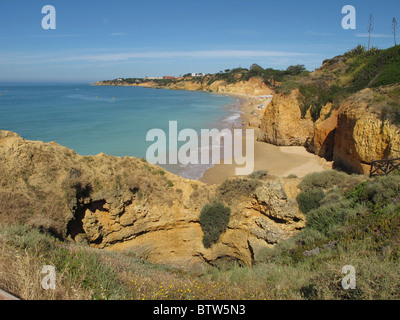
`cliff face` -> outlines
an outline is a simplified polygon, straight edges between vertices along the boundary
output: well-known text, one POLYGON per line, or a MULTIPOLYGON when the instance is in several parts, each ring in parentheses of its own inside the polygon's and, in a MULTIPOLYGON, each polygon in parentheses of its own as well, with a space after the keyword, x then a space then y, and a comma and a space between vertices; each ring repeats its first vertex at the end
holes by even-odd
POLYGON ((192 90, 212 92, 219 93, 232 93, 250 95, 254 96, 261 95, 268 95, 273 94, 273 90, 267 86, 261 78, 252 78, 247 81, 241 81, 234 83, 229 84, 225 81, 219 80, 209 83, 207 77, 202 81, 189 81, 189 80, 172 83, 166 86, 166 88, 178 90, 192 90))
POLYGON ((338 116, 339 112, 336 110, 332 110, 332 106, 330 102, 322 108, 321 115, 319 119, 314 123, 313 133, 307 140, 306 145, 309 151, 310 151, 321 157, 323 157, 330 161, 333 160, 333 153, 335 142, 335 138, 336 130, 338 123, 338 116))
POLYGON ((288 146, 303 145, 307 147, 309 151, 334 162, 334 165, 353 173, 369 173, 371 161, 380 159, 400 157, 400 130, 399 126, 392 124, 387 120, 383 120, 380 109, 376 107, 374 92, 372 89, 364 89, 343 101, 338 109, 334 109, 331 103, 326 104, 322 109, 318 120, 313 122, 309 112, 302 119, 299 102, 297 98, 299 93, 296 89, 289 95, 276 94, 270 105, 265 109, 261 125, 259 140, 278 145, 288 146))
POLYGON ((222 261, 236 261, 242 264, 250 265, 260 249, 271 246, 294 234, 305 225, 305 218, 299 211, 295 201, 297 180, 260 180, 260 184, 252 193, 245 196, 227 200, 231 209, 231 218, 226 232, 222 234, 220 240, 209 248, 204 247, 202 241, 203 233, 199 220, 201 208, 216 196, 217 187, 181 178, 136 158, 119 158, 100 154, 96 156, 81 156, 69 149, 54 143, 45 143, 37 141, 26 141, 13 132, 0 131, 0 223, 25 223, 51 232, 61 239, 85 243, 98 248, 127 251, 152 262, 172 265, 186 269, 197 270, 208 264, 217 264, 222 261))
POLYGON ((306 142, 313 133, 313 124, 309 112, 304 119, 302 119, 300 106, 297 98, 299 94, 298 90, 293 90, 290 95, 285 95, 281 94, 275 95, 271 103, 265 109, 262 119, 259 140, 276 145, 283 146, 300 146, 305 145, 306 142))
POLYGON ((217 83, 216 85, 212 84, 210 86, 210 91, 214 92, 225 93, 236 93, 249 95, 253 96, 264 95, 270 95, 274 94, 273 90, 267 86, 261 78, 252 78, 247 81, 243 81, 232 84, 217 83))
POLYGON ((338 124, 336 129, 334 149, 334 160, 337 165, 346 168, 357 173, 368 173, 370 169, 370 164, 372 160, 400 157, 400 128, 392 124, 387 120, 383 120, 380 114, 371 110, 370 99, 368 99, 372 94, 371 89, 366 89, 349 99, 340 107, 338 117, 338 124))

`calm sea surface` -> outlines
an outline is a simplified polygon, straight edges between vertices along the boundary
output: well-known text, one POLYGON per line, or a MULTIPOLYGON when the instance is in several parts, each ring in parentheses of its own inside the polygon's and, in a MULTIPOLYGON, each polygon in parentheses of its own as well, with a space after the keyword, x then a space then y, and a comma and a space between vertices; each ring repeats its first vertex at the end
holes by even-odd
MULTIPOLYGON (((238 100, 227 96, 202 92, 180 91, 134 87, 113 87, 81 85, 57 86, 0 86, 0 130, 11 130, 28 140, 54 141, 73 150, 82 155, 94 155, 101 153, 122 157, 126 156, 145 157, 147 148, 154 142, 146 142, 146 134, 151 129, 158 128, 164 130, 168 136, 169 121, 178 121, 178 131, 189 127, 200 133, 200 129, 223 128, 231 128, 233 122, 239 121, 238 100)), ((165 168, 186 178, 198 179, 210 165, 176 165, 165 168)))

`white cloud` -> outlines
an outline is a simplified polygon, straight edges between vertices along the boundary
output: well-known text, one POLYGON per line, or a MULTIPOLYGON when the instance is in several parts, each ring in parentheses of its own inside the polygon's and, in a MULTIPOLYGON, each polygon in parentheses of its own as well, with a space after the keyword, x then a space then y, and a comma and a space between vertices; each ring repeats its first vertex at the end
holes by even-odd
MULTIPOLYGON (((383 34, 371 33, 371 38, 391 38, 392 36, 393 35, 383 34)), ((355 36, 358 37, 363 38, 367 38, 369 37, 369 33, 356 33, 355 36)))
POLYGON ((115 53, 103 54, 97 54, 75 55, 52 58, 46 61, 51 62, 97 62, 124 61, 140 58, 143 59, 180 58, 194 58, 198 59, 205 58, 207 59, 212 58, 234 58, 267 57, 285 57, 306 56, 310 54, 293 52, 277 51, 238 50, 202 50, 198 51, 160 51, 138 52, 115 53))

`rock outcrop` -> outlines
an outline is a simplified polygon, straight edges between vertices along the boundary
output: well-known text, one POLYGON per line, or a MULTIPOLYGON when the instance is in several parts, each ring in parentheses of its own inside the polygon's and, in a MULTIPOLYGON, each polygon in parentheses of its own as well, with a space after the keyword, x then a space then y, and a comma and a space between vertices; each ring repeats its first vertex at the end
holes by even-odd
POLYGON ((260 134, 258 140, 280 146, 304 146, 312 134, 313 132, 313 122, 309 113, 308 112, 304 119, 302 118, 301 111, 298 100, 299 90, 293 90, 290 95, 279 94, 275 95, 271 102, 265 109, 262 120, 260 134))
POLYGON ((333 159, 333 154, 335 139, 335 135, 338 122, 338 114, 339 114, 337 110, 332 110, 332 105, 333 104, 329 103, 322 108, 322 109, 320 118, 314 123, 314 130, 312 135, 308 140, 306 144, 308 150, 313 153, 330 161, 334 160, 333 159))
POLYGON ((309 111, 303 119, 298 99, 298 90, 293 90, 290 95, 279 94, 274 96, 271 104, 265 109, 261 123, 258 140, 282 146, 294 146, 299 145, 307 147, 309 151, 334 162, 334 166, 345 170, 349 172, 362 174, 369 173, 371 161, 375 160, 400 157, 400 127, 382 118, 380 109, 374 106, 374 91, 370 89, 365 89, 352 95, 341 103, 336 109, 329 103, 322 107, 319 119, 313 123, 309 111))
POLYGON ((200 270, 208 264, 217 264, 224 261, 235 261, 241 264, 251 265, 259 251, 293 235, 304 227, 305 219, 295 203, 297 179, 275 180, 259 180, 259 185, 254 191, 241 198, 230 199, 231 217, 227 231, 221 235, 220 240, 209 248, 204 247, 202 241, 203 234, 199 219, 200 211, 205 204, 214 201, 218 187, 179 177, 139 159, 127 157, 121 158, 100 154, 96 156, 81 156, 69 149, 53 142, 27 141, 12 132, 0 131, 0 223, 25 223, 50 232, 61 239, 85 243, 91 246, 108 250, 122 250, 155 263, 167 264, 190 270, 200 270))
POLYGON ((214 92, 223 93, 235 93, 253 96, 266 95, 273 95, 275 92, 264 83, 263 79, 254 77, 246 81, 242 81, 232 84, 228 84, 220 83, 216 86, 214 86, 214 83, 210 85, 210 91, 214 92))
POLYGON ((339 109, 338 116, 333 155, 333 159, 336 165, 356 173, 369 173, 371 161, 375 160, 400 157, 400 130, 399 126, 391 124, 388 120, 383 120, 380 114, 370 108, 371 95, 372 95, 371 89, 365 89, 358 94, 345 101, 339 109))
POLYGON ((169 89, 182 90, 203 91, 219 93, 233 93, 238 94, 255 96, 262 95, 269 95, 273 94, 273 90, 264 83, 263 79, 255 77, 251 78, 247 81, 239 81, 235 83, 228 83, 223 80, 219 80, 209 83, 206 76, 203 81, 188 80, 170 83, 165 87, 169 89))

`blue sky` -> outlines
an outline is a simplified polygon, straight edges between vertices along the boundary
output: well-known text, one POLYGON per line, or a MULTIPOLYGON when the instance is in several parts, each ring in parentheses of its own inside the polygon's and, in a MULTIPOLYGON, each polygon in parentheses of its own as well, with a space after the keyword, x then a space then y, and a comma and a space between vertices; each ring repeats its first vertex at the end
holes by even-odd
POLYGON ((400 0, 373 1, 369 0, 348 1, 336 0, 287 0, 283 1, 259 0, 151 0, 109 0, 0 0, 0 82, 66 82, 83 83, 120 77, 138 77, 172 75, 177 76, 190 72, 213 73, 236 67, 248 67, 255 62, 265 68, 285 69, 290 65, 303 64, 310 70, 318 68, 323 60, 341 54, 358 45, 368 43, 367 25, 369 13, 374 15, 374 26, 372 45, 381 48, 388 48, 394 44, 391 26, 393 16, 400 22, 400 0), (341 11, 344 5, 352 5, 356 8, 357 30, 344 30, 340 24, 344 15, 341 11), (45 15, 41 12, 44 5, 53 5, 56 10, 56 30, 44 30, 40 24, 45 15))

